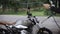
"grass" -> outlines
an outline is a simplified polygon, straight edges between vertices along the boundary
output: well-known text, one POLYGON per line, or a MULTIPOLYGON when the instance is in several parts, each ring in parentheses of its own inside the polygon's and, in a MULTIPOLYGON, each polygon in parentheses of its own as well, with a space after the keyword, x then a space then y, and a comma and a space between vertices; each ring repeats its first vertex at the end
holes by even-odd
MULTIPOLYGON (((0 9, 0 15, 21 15, 25 16, 27 12, 26 10, 20 10, 16 12, 18 13, 14 12, 14 10, 7 10, 9 11, 5 10, 3 13, 0 9)), ((42 8, 38 10, 31 10, 31 13, 36 16, 48 16, 46 15, 47 11, 49 13, 51 12, 45 10, 45 9, 42 8)), ((57 14, 57 16, 60 16, 60 14, 57 14)), ((49 14, 49 15, 50 15, 51 14, 49 14)))
MULTIPOLYGON (((27 12, 25 11, 21 12, 23 11, 21 11, 17 13, 12 12, 14 13, 8 12, 10 13, 3 13, 3 15, 26 15, 27 12)), ((36 16, 43 16, 44 14, 44 12, 43 12, 31 11, 32 14, 36 16)))
POLYGON ((36 11, 31 11, 32 14, 36 16, 44 16, 44 12, 36 11))
MULTIPOLYGON (((17 13, 14 12, 14 10, 7 10, 9 11, 5 10, 3 13, 0 9, 0 15, 3 15, 1 14, 6 15, 26 15, 27 11, 25 10, 21 10, 17 11, 17 13)), ((43 16, 44 14, 44 12, 39 10, 40 11, 33 10, 30 12, 34 15, 39 16, 43 16)))
MULTIPOLYGON (((44 16, 44 14, 43 13, 45 12, 39 12, 35 11, 31 11, 32 15, 39 16, 44 16)), ((26 15, 27 13, 27 11, 22 11, 24 12, 19 12, 16 14, 14 15, 26 15)))

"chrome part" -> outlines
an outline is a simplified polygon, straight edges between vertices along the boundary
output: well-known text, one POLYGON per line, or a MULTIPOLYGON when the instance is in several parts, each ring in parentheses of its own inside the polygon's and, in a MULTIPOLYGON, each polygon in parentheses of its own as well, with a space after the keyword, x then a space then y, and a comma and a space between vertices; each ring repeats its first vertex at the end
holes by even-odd
POLYGON ((26 26, 20 25, 18 25, 14 27, 18 28, 29 28, 26 26))

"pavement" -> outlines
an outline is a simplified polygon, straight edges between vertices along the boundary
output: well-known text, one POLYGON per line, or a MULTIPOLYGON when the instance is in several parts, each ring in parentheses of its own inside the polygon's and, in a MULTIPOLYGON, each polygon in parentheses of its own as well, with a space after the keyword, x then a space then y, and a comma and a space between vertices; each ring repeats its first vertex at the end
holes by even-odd
MULTIPOLYGON (((42 27, 45 27, 49 29, 54 33, 52 34, 60 34, 60 28, 58 28, 53 18, 52 17, 47 20, 42 24, 41 23, 41 22, 47 18, 47 16, 37 16, 38 19, 40 23, 39 24, 41 28, 42 27)), ((17 19, 22 20, 26 20, 27 18, 27 16, 23 16, 15 15, 0 15, 0 21, 6 21, 15 22, 17 19)), ((55 19, 57 22, 60 27, 60 17, 55 17, 55 19)), ((37 27, 35 26, 33 30, 34 33, 32 34, 36 34, 37 27)), ((17 23, 20 24, 22 23, 17 23)))

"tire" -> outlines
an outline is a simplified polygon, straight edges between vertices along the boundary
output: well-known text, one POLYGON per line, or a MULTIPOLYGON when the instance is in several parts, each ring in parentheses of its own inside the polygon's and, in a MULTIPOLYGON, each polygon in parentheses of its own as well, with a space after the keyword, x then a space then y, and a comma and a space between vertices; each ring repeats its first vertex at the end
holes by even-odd
POLYGON ((1 28, 0 33, 1 34, 5 34, 2 32, 4 32, 1 28))
POLYGON ((7 30, 4 29, 0 29, 0 34, 9 34, 7 30))
POLYGON ((40 28, 38 32, 36 33, 39 34, 52 34, 52 33, 49 29, 45 28, 40 28))

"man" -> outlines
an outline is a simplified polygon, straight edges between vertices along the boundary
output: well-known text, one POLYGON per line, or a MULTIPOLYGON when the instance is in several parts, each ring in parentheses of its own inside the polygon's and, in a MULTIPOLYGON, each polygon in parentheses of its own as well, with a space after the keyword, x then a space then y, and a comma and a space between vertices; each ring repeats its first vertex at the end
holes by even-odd
POLYGON ((49 0, 49 3, 43 4, 44 8, 46 9, 50 9, 55 12, 58 13, 60 13, 60 0, 49 0))
POLYGON ((29 19, 32 15, 30 12, 30 7, 26 8, 28 9, 27 14, 29 19))

